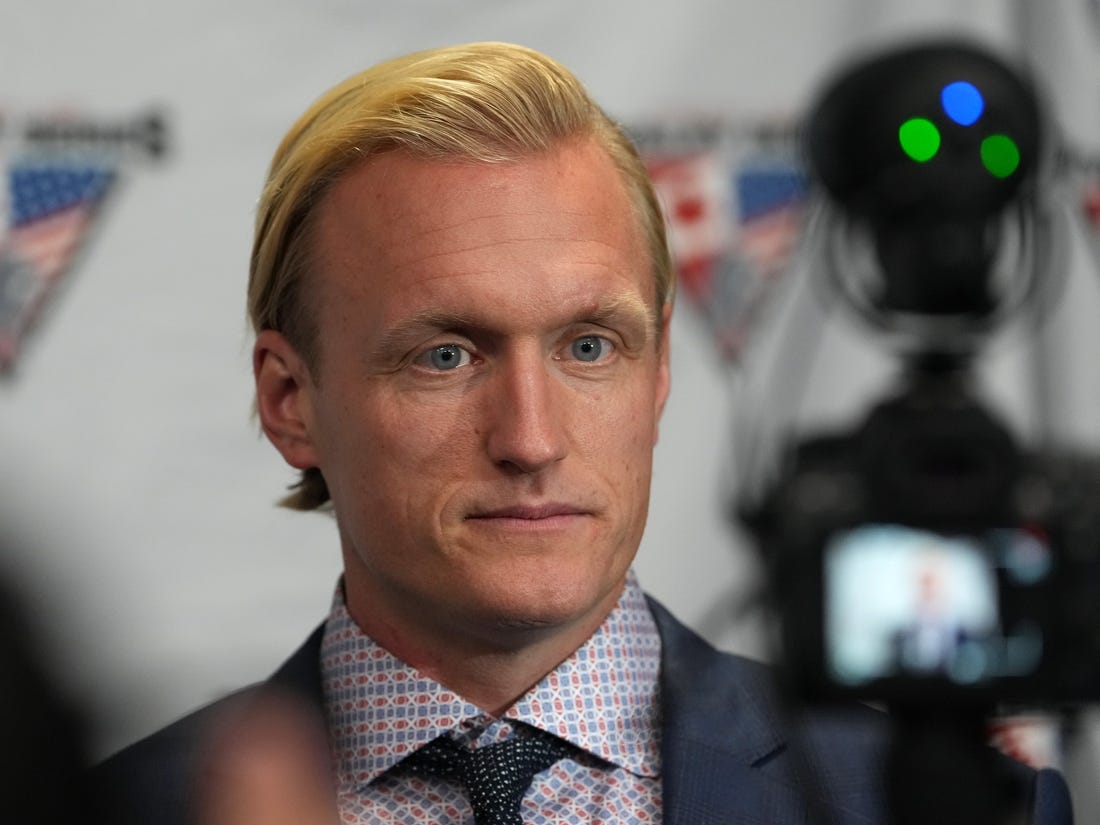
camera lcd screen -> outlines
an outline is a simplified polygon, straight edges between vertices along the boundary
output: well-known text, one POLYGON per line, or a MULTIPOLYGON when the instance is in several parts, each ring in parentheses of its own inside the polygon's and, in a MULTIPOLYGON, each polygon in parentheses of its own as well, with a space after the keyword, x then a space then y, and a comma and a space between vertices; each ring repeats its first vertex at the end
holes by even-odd
POLYGON ((984 685, 998 678, 1032 676, 1043 659, 1042 626, 1025 616, 1006 615, 1004 600, 1007 590, 1019 592, 1037 588, 1050 573, 1050 549, 1032 533, 1013 529, 990 530, 978 535, 947 535, 899 525, 869 524, 835 534, 826 546, 824 558, 824 648, 826 669, 834 684, 854 688, 885 679, 932 679, 960 686, 984 685))

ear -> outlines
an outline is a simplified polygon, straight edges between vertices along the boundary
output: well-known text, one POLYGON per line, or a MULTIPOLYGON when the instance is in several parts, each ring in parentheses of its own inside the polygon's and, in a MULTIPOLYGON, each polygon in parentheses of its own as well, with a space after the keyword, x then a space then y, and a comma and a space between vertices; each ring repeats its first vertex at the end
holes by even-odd
POLYGON ((663 307, 660 325, 660 337, 658 343, 658 368, 655 397, 655 419, 654 446, 657 442, 659 424, 671 387, 670 358, 670 323, 673 308, 671 304, 667 304, 663 307))
POLYGON ((253 350, 253 367, 256 389, 256 408, 264 433, 290 466, 302 470, 317 466, 318 462, 316 447, 313 440, 313 417, 312 394, 314 387, 310 371, 301 356, 283 335, 273 330, 264 330, 258 334, 253 350))

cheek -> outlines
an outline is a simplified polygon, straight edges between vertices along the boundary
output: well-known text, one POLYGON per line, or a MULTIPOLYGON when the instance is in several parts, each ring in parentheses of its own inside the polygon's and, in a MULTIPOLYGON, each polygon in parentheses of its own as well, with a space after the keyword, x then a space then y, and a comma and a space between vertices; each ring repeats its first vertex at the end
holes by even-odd
POLYGON ((642 486, 648 489, 648 484, 656 422, 653 410, 652 397, 643 391, 632 394, 620 396, 613 403, 606 401, 594 403, 583 415, 578 416, 578 442, 583 444, 583 451, 590 456, 590 464, 608 475, 619 488, 630 489, 642 486))
POLYGON ((374 407, 357 428, 359 445, 341 460, 353 476, 351 482, 362 507, 373 511, 376 517, 415 531, 434 529, 455 492, 478 475, 477 438, 474 417, 459 410, 434 405, 388 402, 374 407))
POLYGON ((382 439, 382 445, 392 462, 400 464, 399 469, 411 475, 418 474, 421 480, 433 477, 459 461, 470 459, 472 449, 478 438, 477 417, 458 405, 406 403, 388 405, 378 418, 374 433, 382 439))
POLYGON ((469 417, 391 402, 360 403, 350 406, 344 423, 328 429, 334 436, 322 465, 335 504, 347 527, 353 530, 367 529, 373 534, 397 531, 406 539, 411 532, 432 531, 457 481, 471 477, 473 463, 471 445, 475 438, 469 417))

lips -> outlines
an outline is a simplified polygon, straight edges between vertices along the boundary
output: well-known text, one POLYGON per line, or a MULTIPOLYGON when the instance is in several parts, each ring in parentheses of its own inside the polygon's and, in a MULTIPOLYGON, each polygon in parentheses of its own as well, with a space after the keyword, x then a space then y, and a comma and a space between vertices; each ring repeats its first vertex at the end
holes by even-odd
POLYGON ((567 516, 580 516, 589 514, 587 510, 575 505, 553 502, 548 503, 511 505, 473 513, 466 518, 480 520, 496 519, 507 520, 539 521, 567 516))

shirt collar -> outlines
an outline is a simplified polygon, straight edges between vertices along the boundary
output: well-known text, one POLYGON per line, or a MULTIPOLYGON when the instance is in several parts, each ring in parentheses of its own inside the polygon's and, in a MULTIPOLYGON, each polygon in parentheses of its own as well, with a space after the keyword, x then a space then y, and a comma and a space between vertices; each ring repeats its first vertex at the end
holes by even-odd
POLYGON ((555 734, 609 762, 641 776, 659 776, 660 732, 659 696, 660 636, 641 588, 632 572, 616 606, 593 635, 576 651, 523 696, 504 714, 504 718, 525 722, 555 734))
POLYGON ((321 654, 323 687, 341 783, 367 784, 427 742, 447 732, 480 735, 514 721, 530 724, 559 736, 606 761, 641 776, 660 776, 659 664, 661 639, 641 589, 632 570, 618 602, 598 629, 583 645, 527 692, 498 720, 398 659, 365 635, 353 621, 344 603, 342 586, 338 586, 325 628, 321 654))

